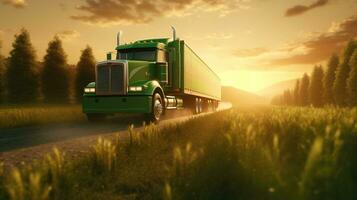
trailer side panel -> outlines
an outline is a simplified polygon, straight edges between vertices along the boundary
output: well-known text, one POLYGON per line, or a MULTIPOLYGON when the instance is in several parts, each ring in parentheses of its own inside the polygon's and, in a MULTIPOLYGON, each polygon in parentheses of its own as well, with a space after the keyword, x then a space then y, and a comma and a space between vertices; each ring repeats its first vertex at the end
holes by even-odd
POLYGON ((187 94, 204 97, 212 99, 221 100, 221 92, 220 79, 198 55, 194 53, 192 49, 185 44, 183 46, 183 59, 182 57, 184 68, 184 85, 183 83, 184 89, 184 93, 187 94))

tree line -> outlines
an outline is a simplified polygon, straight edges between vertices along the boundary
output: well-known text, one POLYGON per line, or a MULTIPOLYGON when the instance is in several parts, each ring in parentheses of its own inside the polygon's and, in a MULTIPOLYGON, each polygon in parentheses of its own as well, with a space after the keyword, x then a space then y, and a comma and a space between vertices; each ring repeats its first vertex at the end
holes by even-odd
POLYGON ((325 71, 321 65, 315 66, 311 75, 310 76, 305 73, 302 78, 297 80, 293 89, 284 90, 283 94, 276 96, 272 99, 272 104, 279 105, 306 106, 310 106, 321 107, 326 105, 343 107, 346 106, 357 106, 357 43, 355 40, 351 40, 346 46, 341 57, 339 57, 335 54, 332 55, 329 60, 325 71))
POLYGON ((0 103, 15 104, 24 104, 40 102, 53 103, 69 103, 71 95, 78 103, 80 101, 83 93, 83 88, 90 82, 94 81, 95 77, 95 72, 94 70, 96 62, 91 47, 88 46, 82 50, 80 58, 73 71, 67 61, 67 56, 62 46, 62 40, 56 35, 48 44, 46 54, 41 62, 37 61, 36 53, 30 39, 30 33, 23 28, 17 36, 16 34, 9 56, 6 58, 0 54, 0 103))

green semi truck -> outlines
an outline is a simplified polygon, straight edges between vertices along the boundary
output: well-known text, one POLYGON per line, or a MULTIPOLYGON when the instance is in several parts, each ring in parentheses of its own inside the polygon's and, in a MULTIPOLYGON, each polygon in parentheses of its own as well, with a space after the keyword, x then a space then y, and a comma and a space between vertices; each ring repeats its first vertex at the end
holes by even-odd
POLYGON ((83 111, 87 116, 89 121, 102 119, 109 115, 117 113, 143 113, 147 116, 148 120, 155 122, 159 120, 166 110, 173 109, 189 108, 196 114, 203 112, 216 110, 221 97, 221 90, 220 79, 196 53, 182 40, 176 38, 175 30, 173 27, 173 39, 167 39, 169 38, 141 40, 126 44, 120 44, 120 33, 117 37, 116 58, 112 59, 111 54, 107 54, 107 60, 97 63, 95 70, 95 82, 90 83, 84 88, 83 103, 83 111))

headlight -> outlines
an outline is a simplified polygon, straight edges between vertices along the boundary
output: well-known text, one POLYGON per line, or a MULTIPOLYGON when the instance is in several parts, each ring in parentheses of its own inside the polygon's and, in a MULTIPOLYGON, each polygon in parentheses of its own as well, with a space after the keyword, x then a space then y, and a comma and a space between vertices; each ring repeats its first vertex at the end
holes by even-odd
POLYGON ((85 88, 84 91, 86 93, 95 93, 95 88, 85 88))
POLYGON ((142 86, 130 86, 129 89, 129 91, 142 91, 143 90, 142 86))

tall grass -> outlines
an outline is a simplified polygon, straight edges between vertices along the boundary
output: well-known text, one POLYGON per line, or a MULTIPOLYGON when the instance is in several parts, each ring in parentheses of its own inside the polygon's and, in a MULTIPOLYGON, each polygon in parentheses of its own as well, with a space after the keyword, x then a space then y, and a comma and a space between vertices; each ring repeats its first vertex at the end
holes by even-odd
POLYGON ((115 165, 117 160, 116 151, 117 146, 113 144, 112 143, 111 141, 103 139, 99 137, 97 144, 93 146, 92 157, 91 159, 93 163, 92 165, 92 169, 96 171, 106 171, 111 172, 113 169, 115 165))
POLYGON ((357 178, 356 174, 357 158, 351 154, 357 151, 357 116, 356 110, 340 109, 276 108, 263 111, 238 112, 234 111, 225 114, 224 119, 219 122, 227 124, 228 130, 218 130, 204 146, 204 154, 194 161, 186 172, 177 177, 185 180, 186 185, 176 184, 176 177, 171 178, 172 196, 181 199, 355 199, 357 195, 357 178))
POLYGON ((357 156, 357 109, 339 109, 329 108, 323 109, 303 108, 266 107, 253 109, 225 111, 195 118, 188 121, 159 128, 154 125, 144 125, 143 131, 136 131, 132 125, 128 129, 129 139, 120 141, 118 135, 111 140, 100 137, 86 157, 76 160, 67 160, 64 154, 55 149, 52 153, 43 160, 11 170, 11 173, 4 173, 0 181, 0 199, 154 199, 276 199, 357 199, 357 156))
POLYGON ((4 107, 0 108, 0 128, 6 128, 24 126, 44 124, 60 122, 77 122, 84 121, 85 117, 82 112, 81 107, 76 105, 60 105, 56 106, 52 105, 45 106, 36 106, 4 107))
POLYGON ((14 167, 11 172, 7 182, 7 189, 10 200, 44 200, 49 199, 49 195, 52 187, 43 182, 45 177, 42 171, 38 169, 28 168, 20 170, 14 167))

